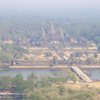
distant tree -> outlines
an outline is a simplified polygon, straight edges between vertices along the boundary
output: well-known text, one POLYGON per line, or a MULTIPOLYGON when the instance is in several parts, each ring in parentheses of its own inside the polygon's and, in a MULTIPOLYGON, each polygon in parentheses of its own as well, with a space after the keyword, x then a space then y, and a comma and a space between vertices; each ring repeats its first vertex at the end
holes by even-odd
POLYGON ((73 94, 73 95, 77 93, 78 91, 71 88, 69 88, 68 91, 69 94, 73 94))
POLYGON ((97 58, 98 57, 98 53, 94 53, 94 57, 97 58))
POLYGON ((69 75, 70 80, 71 80, 75 83, 76 83, 78 79, 77 78, 75 73, 73 73, 69 75))
POLYGON ((52 56, 52 53, 50 52, 46 52, 45 55, 48 56, 52 56))
POLYGON ((87 50, 89 48, 89 44, 87 44, 86 46, 87 50))
POLYGON ((65 86, 60 85, 59 87, 58 85, 59 91, 59 95, 62 95, 66 93, 66 91, 65 86))
POLYGON ((9 80, 13 79, 13 77, 9 75, 5 75, 1 76, 1 79, 4 80, 9 80))
POLYGON ((85 52, 86 56, 90 55, 89 54, 89 52, 85 52))
POLYGON ((53 64, 58 64, 58 59, 55 55, 53 58, 53 64))
POLYGON ((29 96, 28 99, 28 100, 32 100, 30 99, 35 100, 47 100, 47 98, 41 94, 33 94, 29 96))
POLYGON ((76 57, 81 57, 82 55, 82 53, 81 52, 77 52, 76 55, 76 57))
POLYGON ((32 45, 27 45, 27 49, 29 49, 31 46, 32 45))
POLYGON ((51 67, 53 67, 55 65, 52 63, 48 65, 51 67))
POLYGON ((99 44, 100 42, 100 37, 99 36, 95 36, 94 38, 94 42, 97 44, 99 44))
POLYGON ((18 74, 14 77, 17 78, 19 78, 23 80, 23 75, 22 74, 18 74))
POLYGON ((86 47, 82 46, 82 50, 83 49, 86 47))
POLYGON ((60 56, 64 56, 65 55, 64 52, 60 52, 60 56))
POLYGON ((10 65, 4 65, 4 68, 10 68, 10 65))
POLYGON ((94 59, 92 58, 87 58, 86 62, 87 62, 88 65, 90 65, 94 63, 94 59))
POLYGON ((71 45, 68 43, 66 43, 66 47, 69 47, 71 45))
POLYGON ((25 81, 21 78, 14 78, 12 81, 12 90, 16 92, 17 93, 23 93, 24 90, 31 87, 32 85, 27 81, 25 81), (16 87, 15 88, 15 86, 16 86, 16 87))
POLYGON ((45 73, 40 75, 40 79, 44 82, 48 82, 49 80, 50 75, 45 73))
POLYGON ((70 59, 75 59, 76 54, 72 53, 74 54, 70 54, 70 59))
POLYGON ((31 73, 33 74, 28 75, 27 80, 31 82, 33 84, 38 78, 35 73, 31 73))
POLYGON ((67 60, 68 64, 69 65, 70 65, 72 60, 70 59, 67 60))
POLYGON ((100 44, 96 47, 98 47, 98 51, 100 52, 100 44))
POLYGON ((75 64, 78 64, 79 63, 79 59, 76 59, 75 62, 75 64))
POLYGON ((27 57, 25 57, 24 60, 29 60, 29 58, 27 57))

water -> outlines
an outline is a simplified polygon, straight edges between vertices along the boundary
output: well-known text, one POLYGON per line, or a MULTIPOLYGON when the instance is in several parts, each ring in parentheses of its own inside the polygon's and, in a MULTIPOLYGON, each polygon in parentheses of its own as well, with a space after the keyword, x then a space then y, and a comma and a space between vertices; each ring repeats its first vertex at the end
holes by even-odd
POLYGON ((32 70, 4 70, 0 71, 0 76, 5 75, 10 75, 14 77, 18 74, 22 74, 24 79, 24 80, 28 80, 27 79, 28 74, 30 74, 34 72, 35 72, 35 73, 38 77, 42 74, 44 73, 48 74, 53 77, 57 77, 55 75, 61 71, 62 70, 36 70, 32 69, 34 70, 30 69, 32 70))
MULTIPOLYGON (((55 75, 61 71, 62 70, 36 70, 33 69, 29 70, 9 70, 7 71, 3 70, 5 71, 0 71, 0 76, 5 75, 10 75, 14 77, 18 74, 22 74, 25 81, 26 80, 27 80, 28 73, 29 74, 30 74, 34 72, 35 72, 35 74, 39 77, 41 74, 46 73, 53 77, 57 77, 55 75)), ((92 74, 92 76, 88 76, 93 80, 97 80, 95 79, 100 80, 100 69, 85 69, 83 70, 82 68, 82 71, 87 71, 87 72, 92 74)))
POLYGON ((93 80, 100 80, 100 69, 85 69, 81 71, 85 71, 91 74, 91 76, 88 76, 93 80))

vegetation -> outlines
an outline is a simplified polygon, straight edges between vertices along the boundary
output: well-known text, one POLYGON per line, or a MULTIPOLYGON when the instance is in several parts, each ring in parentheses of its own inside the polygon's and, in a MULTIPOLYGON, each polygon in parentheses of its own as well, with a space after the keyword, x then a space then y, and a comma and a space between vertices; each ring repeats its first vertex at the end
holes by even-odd
POLYGON ((29 60, 29 58, 27 57, 25 57, 24 60, 29 60))
POLYGON ((75 99, 86 100, 94 100, 95 97, 97 99, 95 100, 99 100, 100 98, 98 97, 98 93, 100 93, 100 89, 94 88, 89 88, 89 86, 88 85, 80 86, 80 88, 78 89, 74 88, 74 89, 70 87, 67 86, 68 82, 65 86, 66 81, 70 80, 68 79, 75 81, 77 79, 75 78, 76 76, 75 74, 70 71, 72 70, 64 70, 60 73, 59 73, 58 77, 54 78, 47 74, 41 74, 40 77, 38 77, 33 73, 29 75, 28 76, 27 80, 24 80, 22 74, 18 74, 14 77, 8 76, 10 75, 1 76, 0 79, 0 89, 10 88, 11 93, 12 92, 19 93, 27 93, 26 97, 25 97, 21 100, 71 100, 75 99))
POLYGON ((24 54, 28 54, 29 53, 28 50, 24 49, 23 48, 19 46, 14 44, 15 45, 11 44, 13 45, 9 44, 0 43, 1 50, 0 51, 0 58, 1 66, 3 66, 4 66, 4 67, 4 68, 8 68, 9 66, 9 65, 6 66, 5 64, 5 66, 3 65, 6 63, 10 64, 9 63, 10 61, 14 59, 21 59, 22 56, 24 56, 24 54))
MULTIPOLYGON (((28 13, 26 10, 22 12, 18 11, 13 12, 11 11, 6 12, 6 11, 1 9, 0 12, 0 64, 1 68, 10 68, 10 64, 13 62, 16 65, 21 63, 23 58, 24 62, 29 62, 27 61, 33 62, 35 66, 36 62, 36 57, 41 54, 45 51, 45 57, 50 58, 48 57, 53 57, 53 58, 48 65, 51 67, 56 66, 61 62, 60 64, 71 65, 75 64, 78 65, 100 65, 100 59, 98 58, 100 50, 100 12, 99 14, 100 9, 99 8, 97 9, 91 9, 93 10, 88 9, 82 10, 78 9, 78 12, 75 11, 76 9, 61 10, 57 11, 53 11, 41 12, 28 11, 28 13), (79 47, 81 46, 83 51, 85 50, 86 52, 80 52, 71 53, 67 60, 63 60, 63 56, 67 58, 66 54, 66 50, 73 52, 75 47, 75 42, 79 47), (94 55, 94 57, 90 57, 89 47, 92 47, 93 42, 94 43, 95 43, 98 49, 93 51, 97 51, 94 53, 90 53, 94 55), (35 50, 31 51, 30 48, 32 46, 36 46, 41 48, 41 50, 35 50), (29 54, 30 50, 30 54, 34 54, 30 57, 23 54, 29 54), (55 50, 55 51, 58 55, 57 56, 53 53, 51 52, 55 50), (43 50, 44 47, 48 48, 48 50, 43 50), (22 48, 26 45, 27 49, 22 48), (84 54, 85 56, 85 61, 83 58, 82 60, 84 54), (59 55, 59 59, 57 58, 59 55)), ((100 100, 100 88, 91 88, 87 85, 82 87, 81 85, 79 89, 75 88, 74 90, 72 87, 68 87, 68 81, 73 81, 74 86, 76 84, 78 80, 77 75, 69 70, 61 70, 63 71, 59 73, 57 77, 51 77, 50 75, 46 74, 42 74, 38 77, 33 73, 29 74, 27 78, 27 80, 24 80, 22 75, 20 74, 19 74, 14 77, 8 76, 10 75, 0 76, 0 88, 1 90, 6 88, 10 88, 11 92, 19 93, 23 93, 23 92, 27 93, 26 97, 22 99, 25 100, 76 100, 74 99, 83 100, 100 100)), ((48 59, 44 59, 45 62, 48 59)))
MULTIPOLYGON (((15 41, 23 39, 31 39, 31 40, 34 45, 34 40, 33 42, 34 37, 31 37, 34 35, 36 39, 38 39, 42 36, 43 38, 50 33, 50 26, 52 26, 53 32, 56 31, 57 33, 61 33, 60 37, 61 37, 62 41, 66 36, 77 37, 83 37, 91 41, 93 41, 97 44, 99 44, 100 42, 99 29, 100 23, 99 25, 100 20, 100 18, 99 20, 100 14, 98 13, 98 9, 88 10, 84 10, 84 12, 80 10, 79 13, 75 12, 74 13, 71 9, 67 9, 69 10, 59 11, 59 14, 55 11, 51 13, 49 12, 48 14, 47 12, 43 13, 42 14, 38 13, 37 14, 32 11, 26 13, 22 12, 18 12, 16 13, 9 11, 11 12, 5 14, 5 11, 0 11, 0 24, 1 22, 0 29, 0 33, 3 33, 1 34, 0 35, 0 40, 3 41, 11 40, 15 41), (60 16, 55 16, 55 14, 58 15, 60 16), (94 13, 95 11, 95 15, 94 13), (52 25, 51 23, 52 21, 52 25), (67 13, 64 13, 65 12, 67 13)), ((42 40, 41 42, 37 41, 37 45, 41 45, 43 47, 45 43, 42 40)), ((59 45, 63 50, 64 45, 65 44, 60 43, 59 45)), ((30 45, 31 44, 27 44, 28 49, 30 45)), ((59 48, 55 47, 53 47, 57 50, 59 48)), ((18 44, 21 45, 21 43, 18 44)))
MULTIPOLYGON (((27 61, 29 60, 33 61, 33 64, 36 60, 35 59, 36 58, 35 56, 42 54, 43 50, 44 47, 48 48, 48 51, 45 52, 45 57, 53 57, 53 55, 56 56, 50 51, 55 50, 62 60, 63 56, 67 55, 66 54, 66 50, 70 50, 73 52, 75 47, 74 43, 78 44, 76 45, 81 45, 82 48, 88 50, 85 53, 87 57, 87 61, 86 59, 84 60, 81 59, 83 53, 79 52, 74 53, 70 55, 70 59, 68 54, 68 60, 66 60, 66 64, 70 65, 74 64, 81 65, 100 64, 98 60, 97 61, 98 55, 98 51, 100 51, 100 39, 99 33, 100 29, 99 24, 100 20, 93 12, 87 11, 83 13, 85 14, 76 14, 75 12, 71 13, 72 12, 68 13, 66 10, 66 13, 59 12, 61 16, 55 16, 56 12, 52 14, 50 13, 45 13, 42 15, 41 16, 38 12, 38 15, 32 12, 27 12, 26 14, 23 12, 17 12, 17 14, 13 12, 5 13, 0 12, 0 38, 1 43, 0 44, 0 60, 1 64, 0 65, 5 68, 7 67, 4 67, 5 63, 8 63, 10 65, 12 60, 22 60, 22 59, 27 61), (94 53, 94 60, 92 57, 91 59, 88 57, 89 53, 88 49, 94 42, 98 46, 98 50, 97 53, 94 53), (34 51, 29 50, 31 46, 34 46, 41 47, 41 48, 40 52, 38 49, 37 51, 33 50, 34 51), (34 54, 34 60, 33 58, 25 55, 24 57, 24 54, 29 54, 29 52, 32 54, 34 54), (86 12, 90 13, 89 14, 88 17, 85 16, 86 12), (22 48, 22 46, 26 46, 27 49, 22 48), (14 42, 11 44, 12 40, 14 42), (78 16, 80 15, 81 17, 78 16), (96 17, 96 21, 95 19, 96 17)), ((52 66, 57 65, 59 64, 59 60, 55 57, 54 57, 52 62, 47 65, 52 66)), ((100 16, 100 14, 97 15, 100 16)))
POLYGON ((53 67, 55 65, 52 63, 48 65, 51 67, 53 67))
POLYGON ((4 65, 4 68, 10 68, 10 65, 4 65))

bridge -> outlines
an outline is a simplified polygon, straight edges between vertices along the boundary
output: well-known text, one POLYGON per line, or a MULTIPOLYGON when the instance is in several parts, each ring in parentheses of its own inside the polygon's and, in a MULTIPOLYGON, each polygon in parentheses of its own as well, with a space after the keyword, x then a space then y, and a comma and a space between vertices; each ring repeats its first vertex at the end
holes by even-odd
POLYGON ((71 67, 74 72, 76 72, 79 77, 86 82, 92 82, 92 80, 85 74, 76 66, 73 66, 71 67))

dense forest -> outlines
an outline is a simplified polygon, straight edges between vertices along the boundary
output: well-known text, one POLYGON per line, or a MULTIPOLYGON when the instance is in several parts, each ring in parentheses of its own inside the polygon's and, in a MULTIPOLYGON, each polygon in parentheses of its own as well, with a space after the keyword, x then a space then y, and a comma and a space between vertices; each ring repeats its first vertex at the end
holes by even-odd
POLYGON ((58 31, 59 33, 59 28, 62 28, 64 32, 64 36, 67 34, 72 37, 83 37, 87 39, 92 40, 97 44, 99 44, 100 42, 100 16, 99 9, 80 9, 82 10, 76 9, 67 9, 69 10, 58 11, 60 12, 53 10, 55 11, 48 11, 50 12, 44 11, 45 12, 26 11, 28 12, 22 11, 23 12, 19 11, 12 12, 14 11, 8 11, 8 14, 5 10, 1 11, 0 12, 0 39, 4 41, 5 40, 12 40, 16 41, 18 37, 22 38, 26 39, 25 38, 29 39, 30 38, 34 35, 38 36, 37 37, 41 36, 41 32, 42 26, 45 30, 45 33, 48 34, 50 30, 50 26, 51 22, 52 22, 57 33, 58 31))
POLYGON ((6 68, 11 66, 7 65, 9 66, 5 65, 5 63, 9 63, 11 60, 16 59, 22 59, 20 58, 24 55, 22 54, 28 54, 29 53, 28 50, 24 49, 21 47, 17 45, 13 44, 12 45, 10 44, 6 44, 0 43, 0 47, 2 48, 0 51, 0 65, 1 67, 5 67, 6 68))

